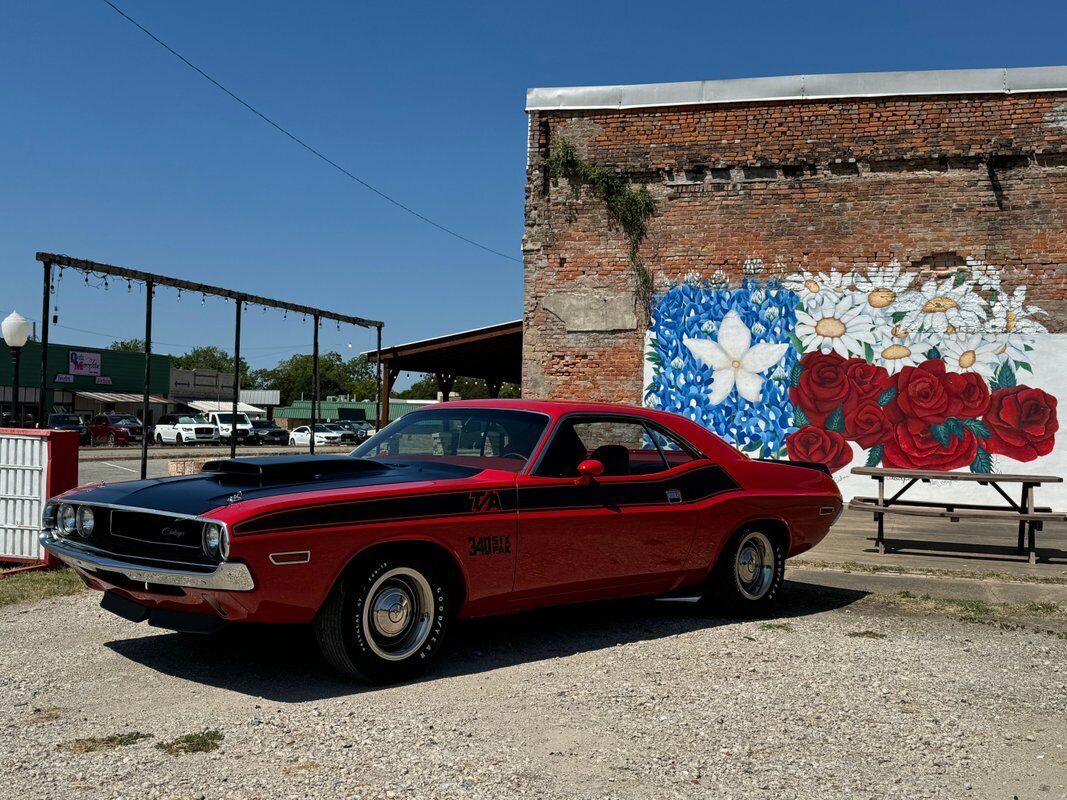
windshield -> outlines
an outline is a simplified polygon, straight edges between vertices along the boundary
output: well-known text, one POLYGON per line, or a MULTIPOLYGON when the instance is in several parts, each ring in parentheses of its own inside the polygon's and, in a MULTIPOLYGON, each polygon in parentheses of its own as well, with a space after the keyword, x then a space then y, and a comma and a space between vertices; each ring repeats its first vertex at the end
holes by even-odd
POLYGON ((549 420, 543 415, 526 411, 480 408, 436 408, 431 410, 409 413, 389 426, 352 452, 352 456, 400 462, 436 458, 462 464, 519 471, 530 457, 549 420))
MULTIPOLYGON (((225 413, 217 413, 216 415, 219 421, 224 424, 231 424, 233 417, 232 411, 225 413)), ((237 413, 237 425, 246 425, 250 424, 247 415, 243 413, 237 413)))
POLYGON ((270 420, 253 420, 251 424, 254 428, 259 429, 272 429, 278 427, 274 421, 270 420))
POLYGON ((191 425, 210 424, 207 418, 199 415, 195 416, 188 415, 178 417, 178 424, 191 425))
POLYGON ((116 425, 140 425, 140 420, 132 416, 118 416, 109 418, 110 423, 116 425))
POLYGON ((70 424, 81 424, 81 420, 79 416, 71 414, 71 415, 61 415, 50 415, 49 422, 51 425, 70 424))

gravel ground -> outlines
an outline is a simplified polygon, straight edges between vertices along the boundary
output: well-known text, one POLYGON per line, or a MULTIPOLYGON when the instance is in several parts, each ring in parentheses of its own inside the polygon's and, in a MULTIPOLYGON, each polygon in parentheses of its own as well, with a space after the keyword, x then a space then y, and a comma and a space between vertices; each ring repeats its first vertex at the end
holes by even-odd
POLYGON ((642 602, 554 610, 457 626, 452 648, 433 676, 416 684, 369 690, 334 678, 319 661, 305 629, 249 628, 199 639, 126 623, 99 610, 95 593, 0 609, 0 797, 9 798, 409 798, 1009 798, 1067 797, 1067 638, 1025 626, 979 624, 894 608, 872 596, 789 583, 783 593, 783 614, 774 620, 737 623, 700 617, 691 604, 642 602), (211 728, 225 737, 214 752, 170 755, 156 744, 211 728), (98 751, 71 740, 135 732, 153 737, 98 751))

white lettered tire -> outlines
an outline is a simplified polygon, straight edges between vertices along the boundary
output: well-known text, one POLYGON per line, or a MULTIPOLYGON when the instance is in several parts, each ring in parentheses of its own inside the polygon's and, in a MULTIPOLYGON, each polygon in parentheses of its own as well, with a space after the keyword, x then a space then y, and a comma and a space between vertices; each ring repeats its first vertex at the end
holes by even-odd
POLYGON ((785 553, 783 545, 783 537, 760 526, 743 529, 734 535, 726 545, 705 582, 701 603, 708 612, 719 615, 742 617, 757 616, 768 613, 784 580, 785 553))
POLYGON ((358 561, 335 585, 315 620, 316 638, 324 657, 333 668, 343 674, 373 684, 388 684, 409 680, 423 673, 440 651, 453 610, 451 593, 446 575, 426 560, 414 556, 386 554, 358 561))

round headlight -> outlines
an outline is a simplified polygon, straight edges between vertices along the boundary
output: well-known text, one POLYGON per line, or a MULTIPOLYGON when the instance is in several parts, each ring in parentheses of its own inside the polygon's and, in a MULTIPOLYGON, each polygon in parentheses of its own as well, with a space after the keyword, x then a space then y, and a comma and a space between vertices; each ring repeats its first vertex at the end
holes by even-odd
POLYGON ((76 532, 77 526, 77 517, 76 510, 73 505, 68 504, 64 504, 60 506, 57 518, 58 531, 65 536, 69 536, 76 532))
POLYGON ((205 523, 203 530, 203 549, 206 555, 210 557, 216 557, 221 555, 222 529, 219 525, 212 523, 205 523))
POLYGON ((88 506, 80 506, 77 512, 77 528, 78 532, 82 537, 87 538, 91 537, 93 533, 95 522, 95 517, 92 508, 88 506))

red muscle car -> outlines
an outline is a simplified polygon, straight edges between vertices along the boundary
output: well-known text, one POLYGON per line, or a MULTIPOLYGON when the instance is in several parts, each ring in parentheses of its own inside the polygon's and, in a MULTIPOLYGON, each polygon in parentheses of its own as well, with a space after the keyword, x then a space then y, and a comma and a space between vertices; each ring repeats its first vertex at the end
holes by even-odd
POLYGON ((835 484, 823 465, 751 460, 687 418, 651 410, 608 404, 496 400, 442 403, 405 415, 346 456, 261 457, 209 462, 198 475, 86 486, 66 493, 47 504, 42 544, 103 593, 102 607, 130 620, 176 630, 207 632, 238 622, 312 623, 326 661, 343 673, 378 684, 407 679, 421 672, 438 652, 453 618, 503 614, 546 605, 645 595, 697 595, 715 613, 750 614, 764 611, 782 583, 785 558, 807 550, 822 539, 843 505, 835 484))

